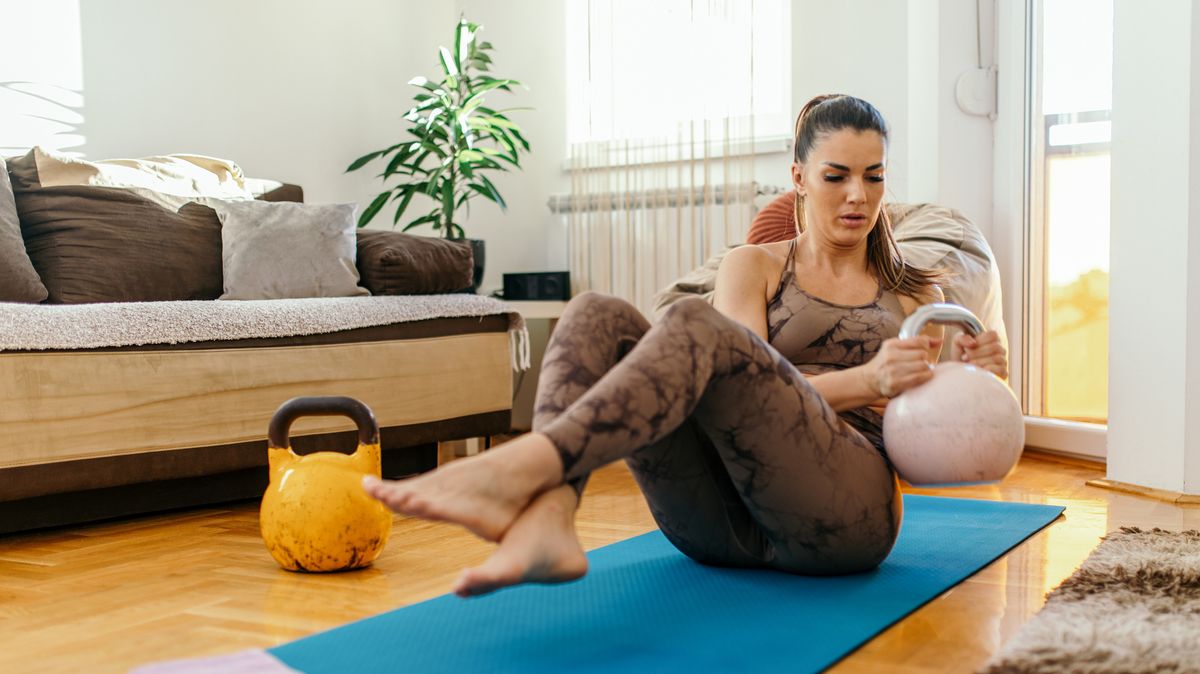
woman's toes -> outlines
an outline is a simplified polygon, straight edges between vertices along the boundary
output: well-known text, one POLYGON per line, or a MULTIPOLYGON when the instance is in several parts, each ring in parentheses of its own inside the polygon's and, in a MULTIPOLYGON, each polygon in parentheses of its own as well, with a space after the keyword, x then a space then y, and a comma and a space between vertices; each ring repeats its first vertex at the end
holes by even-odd
POLYGON ((463 571, 455 585, 453 591, 457 596, 465 598, 479 596, 490 593, 505 585, 497 579, 492 577, 481 568, 471 568, 463 571))

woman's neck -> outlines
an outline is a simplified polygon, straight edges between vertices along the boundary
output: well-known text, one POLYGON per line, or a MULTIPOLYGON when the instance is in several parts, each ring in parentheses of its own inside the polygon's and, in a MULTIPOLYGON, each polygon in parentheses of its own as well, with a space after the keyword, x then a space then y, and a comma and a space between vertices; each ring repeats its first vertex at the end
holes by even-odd
POLYGON ((867 269, 867 249, 865 240, 853 248, 841 247, 822 239, 811 231, 805 231, 797 238, 797 262, 806 269, 836 278, 852 275, 860 275, 867 269))

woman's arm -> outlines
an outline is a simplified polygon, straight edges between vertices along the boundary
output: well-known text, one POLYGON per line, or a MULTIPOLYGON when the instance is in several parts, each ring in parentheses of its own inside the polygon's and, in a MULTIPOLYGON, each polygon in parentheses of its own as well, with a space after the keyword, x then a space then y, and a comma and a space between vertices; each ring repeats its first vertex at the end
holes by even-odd
POLYGON ((766 313, 769 272, 779 268, 780 262, 770 253, 757 245, 746 245, 731 250, 722 261, 717 276, 713 304, 718 311, 750 329, 762 339, 767 342, 767 320, 766 313))
MULTIPOLYGON (((835 411, 841 412, 877 403, 886 404, 887 398, 928 379, 930 375, 929 358, 936 362, 941 343, 941 326, 930 326, 919 336, 908 340, 886 339, 878 355, 866 364, 844 370, 806 377, 809 382, 835 411)), ((719 311, 750 329, 767 342, 766 307, 772 280, 781 274, 781 260, 760 246, 744 246, 733 250, 725 257, 718 271, 713 303, 719 311)), ((932 295, 928 301, 938 301, 932 295)))
MULTIPOLYGON (((944 335, 944 325, 927 323, 917 338, 910 340, 886 340, 879 354, 868 363, 841 371, 824 374, 809 379, 819 390, 830 389, 830 395, 825 396, 836 412, 866 406, 883 410, 892 396, 926 379, 925 371, 938 362, 944 335)), ((944 301, 944 295, 939 287, 934 284, 926 295, 918 298, 900 296, 901 306, 907 316, 924 304, 944 301)))

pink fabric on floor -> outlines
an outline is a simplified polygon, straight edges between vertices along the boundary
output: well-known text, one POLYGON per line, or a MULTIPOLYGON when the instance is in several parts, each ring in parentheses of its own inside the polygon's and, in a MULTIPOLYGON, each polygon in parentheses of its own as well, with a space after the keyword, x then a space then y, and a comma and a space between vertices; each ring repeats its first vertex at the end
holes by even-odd
POLYGON ((162 662, 143 666, 131 670, 129 674, 300 674, 298 671, 286 666, 279 660, 261 650, 247 650, 223 656, 162 662))

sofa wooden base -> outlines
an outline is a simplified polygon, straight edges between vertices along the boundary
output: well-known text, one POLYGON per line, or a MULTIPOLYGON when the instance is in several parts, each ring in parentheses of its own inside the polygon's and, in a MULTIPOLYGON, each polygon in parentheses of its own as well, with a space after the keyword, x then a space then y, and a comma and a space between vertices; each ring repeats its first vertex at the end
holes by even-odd
MULTIPOLYGON (((185 508, 210 507, 224 503, 260 499, 268 483, 268 471, 265 465, 213 475, 163 480, 36 497, 0 503, 0 534, 87 523, 185 508)), ((385 477, 397 478, 434 469, 437 464, 437 442, 383 451, 383 473, 385 477)))

